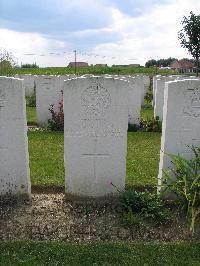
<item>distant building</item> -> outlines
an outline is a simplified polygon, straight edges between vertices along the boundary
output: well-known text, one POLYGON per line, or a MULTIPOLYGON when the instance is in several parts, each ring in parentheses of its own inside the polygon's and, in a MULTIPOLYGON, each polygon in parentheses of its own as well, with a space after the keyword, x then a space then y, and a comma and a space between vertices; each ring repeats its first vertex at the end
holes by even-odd
POLYGON ((128 65, 112 65, 112 67, 140 67, 140 64, 130 64, 128 65))
POLYGON ((96 64, 95 67, 108 67, 108 65, 106 64, 96 64))
MULTIPOLYGON (((77 68, 80 67, 89 67, 88 63, 86 62, 76 62, 76 66, 77 68)), ((75 62, 70 62, 68 65, 68 67, 75 67, 75 62)))
POLYGON ((161 70, 168 70, 172 69, 172 68, 168 66, 164 67, 162 66, 158 68, 161 70))
POLYGON ((195 67, 194 63, 191 62, 186 60, 179 60, 178 62, 178 60, 174 62, 170 65, 171 69, 177 70, 180 73, 188 73, 195 72, 196 67, 195 67))
POLYGON ((140 64, 130 64, 127 66, 132 67, 140 67, 140 64))

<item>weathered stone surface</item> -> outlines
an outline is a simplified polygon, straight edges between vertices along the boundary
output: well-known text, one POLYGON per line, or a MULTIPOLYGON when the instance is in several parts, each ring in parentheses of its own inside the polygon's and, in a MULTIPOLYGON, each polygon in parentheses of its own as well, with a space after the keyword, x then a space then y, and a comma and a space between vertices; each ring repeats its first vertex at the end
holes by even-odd
POLYGON ((171 164, 171 160, 168 154, 179 154, 183 156, 187 159, 192 158, 192 152, 190 148, 193 145, 200 146, 200 80, 191 79, 189 80, 184 80, 168 82, 167 81, 164 98, 163 121, 162 136, 161 143, 160 160, 158 182, 159 190, 162 184, 162 179, 165 171, 172 166, 171 164))
POLYGON ((30 178, 29 173, 28 150, 27 136, 26 115, 25 92, 24 93, 23 81, 18 79, 5 77, 0 77, 0 197, 5 196, 25 196, 30 197, 30 178))
POLYGON ((41 75, 36 78, 36 102, 37 118, 37 122, 41 125, 47 125, 49 119, 51 119, 51 114, 49 110, 50 106, 53 105, 55 111, 58 111, 59 103, 62 99, 62 92, 61 92, 63 88, 62 86, 63 82, 60 78, 60 76, 55 76, 51 75, 49 76, 41 75))
POLYGON ((34 92, 35 84, 35 80, 37 76, 29 74, 24 74, 26 75, 15 75, 16 78, 22 79, 24 80, 25 96, 32 96, 34 92))
POLYGON ((135 76, 124 76, 119 78, 125 80, 129 81, 128 87, 129 87, 128 93, 129 91, 128 100, 128 123, 133 124, 139 125, 140 123, 140 119, 141 103, 141 99, 143 92, 143 88, 142 84, 141 79, 135 76))
POLYGON ((64 128, 65 148, 65 177, 66 193, 76 196, 91 197, 99 197, 118 194, 117 189, 113 186, 116 186, 119 190, 123 190, 125 185, 126 167, 127 139, 128 113, 128 83, 127 81, 106 77, 98 77, 84 78, 85 77, 66 81, 64 95, 65 129, 64 128))

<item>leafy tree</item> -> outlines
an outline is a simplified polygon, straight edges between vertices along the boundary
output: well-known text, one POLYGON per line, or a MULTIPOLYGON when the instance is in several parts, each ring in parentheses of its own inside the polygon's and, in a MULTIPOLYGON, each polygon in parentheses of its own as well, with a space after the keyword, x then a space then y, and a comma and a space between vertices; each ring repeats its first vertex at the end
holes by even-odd
POLYGON ((16 63, 14 58, 12 54, 9 52, 1 48, 0 49, 0 66, 1 70, 3 68, 12 68, 16 63))
POLYGON ((39 68, 39 66, 35 63, 31 64, 23 64, 22 63, 21 68, 39 68))
POLYGON ((0 48, 0 75, 9 75, 9 73, 10 73, 12 69, 16 64, 15 60, 12 54, 4 49, 2 48, 0 48))
POLYGON ((183 27, 182 30, 180 30, 178 34, 178 38, 180 41, 182 47, 187 49, 191 55, 192 55, 196 62, 196 76, 198 76, 199 61, 200 55, 200 15, 195 15, 191 10, 190 15, 191 16, 185 17, 184 15, 182 23, 183 27))
POLYGON ((161 66, 166 67, 168 66, 173 62, 177 60, 176 58, 170 58, 172 57, 165 59, 157 59, 159 60, 152 59, 148 61, 145 63, 145 67, 150 67, 155 66, 159 67, 161 66))
POLYGON ((156 66, 157 65, 157 61, 154 59, 152 59, 150 60, 145 63, 145 67, 149 67, 156 66))

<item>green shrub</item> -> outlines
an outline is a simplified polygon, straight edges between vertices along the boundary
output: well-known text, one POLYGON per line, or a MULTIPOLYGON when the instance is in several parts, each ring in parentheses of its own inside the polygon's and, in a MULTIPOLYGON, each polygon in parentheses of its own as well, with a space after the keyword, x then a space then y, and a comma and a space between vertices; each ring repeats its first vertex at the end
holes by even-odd
POLYGON ((120 209, 122 213, 122 217, 126 217, 128 221, 133 221, 134 224, 138 223, 138 220, 140 217, 141 221, 148 222, 156 224, 162 223, 167 221, 171 218, 169 214, 169 212, 164 206, 161 200, 158 196, 147 191, 143 192, 137 192, 132 190, 128 190, 124 192, 123 192, 120 199, 120 209))
POLYGON ((156 118, 152 118, 142 119, 141 118, 140 127, 142 131, 151 132, 161 132, 162 130, 162 122, 160 121, 158 116, 156 118))
POLYGON ((182 206, 187 212, 187 217, 191 220, 190 225, 190 229, 194 234, 195 228, 195 223, 197 215, 200 213, 200 147, 191 146, 191 148, 194 155, 194 158, 190 160, 185 159, 179 155, 169 155, 172 161, 173 166, 165 175, 164 183, 165 187, 165 191, 170 191, 174 193, 182 206))
MULTIPOLYGON (((54 109, 54 104, 51 104, 49 110, 51 114, 52 118, 48 120, 48 124, 47 128, 52 131, 64 131, 64 117, 63 104, 63 100, 61 100, 58 104, 58 109, 57 113, 54 109)), ((63 97, 63 91, 61 91, 62 95, 63 97)))
POLYGON ((135 132, 139 130, 139 126, 135 124, 132 124, 128 123, 128 132, 135 132))
POLYGON ((147 104, 151 103, 153 99, 153 92, 151 88, 151 90, 149 89, 146 94, 144 98, 147 104))

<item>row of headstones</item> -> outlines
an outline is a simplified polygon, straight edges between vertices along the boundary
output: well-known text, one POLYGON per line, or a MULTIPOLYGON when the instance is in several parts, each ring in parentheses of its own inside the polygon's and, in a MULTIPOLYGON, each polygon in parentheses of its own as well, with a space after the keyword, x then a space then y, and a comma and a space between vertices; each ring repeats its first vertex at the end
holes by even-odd
MULTIPOLYGON (((74 75, 70 75, 56 76, 52 75, 48 76, 43 75, 39 76, 27 75, 15 75, 19 78, 24 79, 25 95, 28 96, 32 95, 35 87, 36 91, 36 103, 37 117, 37 121, 39 125, 47 125, 49 119, 51 119, 51 115, 49 111, 50 106, 53 105, 56 112, 59 108, 59 102, 62 101, 62 93, 64 86, 64 80, 66 80, 75 77, 74 75)), ((129 87, 128 118, 130 124, 135 124, 139 125, 140 121, 140 115, 141 107, 144 103, 144 99, 145 95, 149 88, 150 84, 150 77, 143 75, 128 76, 108 75, 104 75, 104 77, 109 77, 118 78, 130 81, 129 87)), ((92 77, 94 75, 83 75, 84 78, 92 77)))
MULTIPOLYGON (((64 103, 65 121, 64 138, 65 190, 67 194, 75 196, 90 197, 101 197, 118 194, 118 190, 122 191, 125 187, 126 165, 127 141, 128 108, 130 81, 122 79, 110 77, 82 77, 67 80, 64 84, 64 103)), ((0 77, 0 195, 25 195, 30 197, 31 193, 28 152, 24 89, 22 80, 4 77, 0 77)), ((171 164, 168 154, 180 154, 187 158, 191 158, 192 155, 188 145, 200 145, 200 81, 189 79, 166 83, 164 95, 163 122, 163 127, 160 157, 159 180, 158 185, 160 186, 162 182, 163 170, 166 170, 171 164)))
POLYGON ((191 77, 181 75, 177 75, 165 76, 158 75, 153 77, 153 99, 152 104, 154 108, 154 118, 159 117, 159 121, 163 121, 163 115, 164 97, 164 91, 166 86, 166 82, 178 80, 191 79, 196 79, 196 77, 194 76, 189 76, 191 77))

